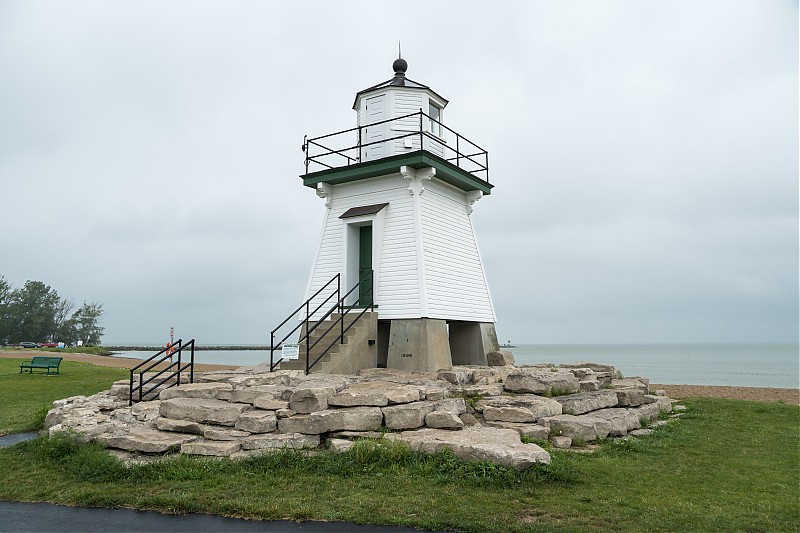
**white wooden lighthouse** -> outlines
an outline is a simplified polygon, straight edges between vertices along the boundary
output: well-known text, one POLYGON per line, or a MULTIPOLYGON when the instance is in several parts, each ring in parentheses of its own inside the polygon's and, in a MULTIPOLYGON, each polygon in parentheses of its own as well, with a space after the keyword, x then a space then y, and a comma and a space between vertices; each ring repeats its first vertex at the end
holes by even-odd
POLYGON ((312 187, 325 203, 324 225, 308 283, 309 323, 324 317, 326 290, 319 291, 335 278, 342 295, 355 288, 343 301, 347 311, 370 307, 365 319, 376 323, 365 335, 351 339, 348 349, 341 349, 332 357, 348 357, 360 362, 334 368, 375 366, 427 372, 459 364, 486 364, 486 353, 499 349, 495 329, 495 314, 471 218, 475 202, 490 192, 487 152, 446 125, 445 108, 449 102, 429 87, 406 78, 407 62, 401 58, 393 62, 394 77, 357 93, 353 107, 357 114, 357 127, 305 141, 306 172, 302 177, 304 186, 312 187))

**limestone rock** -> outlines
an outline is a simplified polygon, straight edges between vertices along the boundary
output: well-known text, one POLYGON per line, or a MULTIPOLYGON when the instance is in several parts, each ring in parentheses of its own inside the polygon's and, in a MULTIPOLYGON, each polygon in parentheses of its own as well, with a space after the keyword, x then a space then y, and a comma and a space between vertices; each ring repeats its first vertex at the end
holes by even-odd
POLYGON ((511 371, 516 369, 512 366, 496 366, 488 368, 483 367, 474 369, 472 375, 472 385, 490 385, 504 382, 511 371))
POLYGON ((596 380, 583 380, 579 382, 579 390, 582 392, 590 392, 600 390, 600 383, 596 380))
MULTIPOLYGON (((502 408, 503 407, 518 407, 523 408, 531 412, 534 418, 533 421, 538 421, 545 417, 562 414, 562 405, 555 399, 543 397, 531 394, 519 394, 515 395, 485 398, 475 403, 475 409, 481 413, 488 407, 502 408)), ((519 422, 514 420, 505 420, 511 422, 519 422)), ((501 420, 496 417, 495 420, 501 420)))
POLYGON ((206 439, 216 441, 239 441, 245 437, 250 436, 250 432, 239 430, 209 426, 204 429, 203 436, 206 439))
POLYGON ((566 369, 585 368, 591 369, 596 375, 601 374, 608 374, 611 378, 616 379, 622 378, 622 373, 615 366, 601 363, 578 362, 576 363, 563 363, 559 366, 566 369))
POLYGON ((277 418, 274 412, 263 410, 254 410, 243 412, 236 421, 234 426, 237 430, 246 431, 252 433, 268 433, 277 430, 277 418))
POLYGON ((395 434, 387 434, 386 438, 407 443, 415 451, 426 453, 434 453, 445 448, 451 449, 457 456, 466 461, 486 461, 522 470, 537 463, 550 463, 550 455, 540 447, 534 444, 524 444, 520 442, 518 433, 511 430, 472 426, 459 431, 452 431, 428 428, 415 431, 406 431, 395 434))
POLYGON ((467 426, 479 425, 480 423, 476 417, 472 414, 468 413, 463 413, 459 415, 460 420, 467 426))
POLYGON ((639 419, 642 420, 652 421, 657 420, 659 416, 661 411, 658 404, 654 403, 648 404, 643 404, 637 407, 630 409, 636 412, 639 419))
POLYGON ((336 388, 332 387, 313 387, 311 388, 298 388, 291 396, 289 400, 289 408, 297 412, 305 414, 317 411, 321 411, 327 409, 328 405, 328 398, 337 393, 336 388))
POLYGON ((573 374, 565 370, 556 369, 546 370, 519 368, 515 371, 511 372, 505 382, 504 386, 507 391, 519 393, 530 393, 556 396, 557 395, 577 393, 579 389, 579 381, 573 374))
POLYGON ((562 413, 567 414, 578 415, 610 407, 617 406, 617 396, 615 392, 611 390, 600 390, 598 391, 574 394, 555 398, 562 406, 562 413))
POLYGON ((563 435, 571 437, 573 440, 580 439, 586 441, 591 441, 608 436, 610 429, 610 424, 605 420, 599 418, 595 418, 590 415, 573 415, 563 414, 543 419, 543 423, 550 428, 550 436, 556 436, 563 435))
POLYGON ((515 366, 515 361, 513 353, 509 351, 495 351, 487 353, 487 364, 490 366, 515 366))
POLYGON ((550 429, 547 427, 539 424, 527 423, 520 423, 497 421, 486 421, 485 425, 489 427, 494 427, 506 429, 512 429, 521 435, 526 437, 545 440, 549 437, 550 429))
POLYGON ((385 381, 372 381, 369 382, 350 384, 341 391, 328 398, 328 404, 334 406, 348 407, 357 406, 376 406, 381 407, 391 404, 398 404, 409 403, 420 400, 421 394, 419 388, 385 381))
POLYGON ((452 394, 458 394, 466 396, 474 396, 478 395, 483 396, 499 396, 503 395, 505 389, 503 383, 497 383, 493 384, 458 386, 451 386, 449 389, 452 394))
POLYGON ((175 398, 160 402, 160 415, 165 418, 171 418, 177 420, 187 420, 202 423, 209 423, 227 426, 233 426, 241 413, 250 408, 248 405, 231 403, 220 400, 188 398, 175 398))
POLYGON ((621 408, 612 408, 596 411, 590 414, 593 417, 605 420, 609 423, 609 436, 623 436, 627 435, 629 431, 637 429, 641 427, 641 423, 637 412, 631 409, 621 408))
POLYGON ((222 441, 214 440, 198 439, 191 442, 187 442, 181 445, 180 451, 184 454, 195 455, 227 457, 241 449, 241 442, 237 441, 222 441))
POLYGON ((649 387, 649 382, 645 382, 643 378, 632 377, 628 378, 617 378, 611 380, 611 386, 616 389, 621 389, 636 388, 642 390, 643 393, 647 394, 649 387))
POLYGON ((469 368, 461 367, 456 366, 448 370, 438 370, 438 379, 444 380, 455 385, 463 385, 472 383, 473 370, 469 368))
POLYGON ((279 450, 288 448, 291 449, 314 448, 320 445, 320 439, 318 435, 309 435, 294 433, 269 434, 255 435, 245 438, 242 443, 243 450, 279 450))
POLYGON ((155 420, 155 425, 158 430, 191 434, 202 435, 205 429, 204 425, 192 421, 182 420, 176 420, 168 418, 160 417, 155 420))
POLYGON ((327 431, 327 427, 324 423, 324 420, 314 419, 313 424, 309 414, 299 414, 285 418, 278 418, 277 428, 280 433, 290 434, 297 433, 313 435, 318 435, 327 431))
POLYGON ((344 452, 350 449, 354 445, 353 441, 345 439, 329 438, 327 441, 327 446, 329 450, 339 453, 344 452))
POLYGON ((664 396, 648 395, 644 395, 644 403, 649 404, 654 404, 658 406, 660 412, 665 413, 669 413, 673 410, 672 403, 670 399, 664 396))
POLYGON ((653 430, 644 428, 646 429, 638 429, 630 431, 629 434, 630 435, 638 437, 647 436, 651 435, 653 432, 653 430))
POLYGON ((536 416, 528 409, 523 407, 517 407, 509 406, 495 407, 491 405, 487 405, 483 410, 484 421, 493 421, 514 422, 518 423, 533 422, 536 420, 536 416))
POLYGON ((162 453, 177 449, 184 443, 189 442, 198 437, 174 433, 168 433, 142 427, 132 427, 127 429, 100 435, 95 439, 104 446, 143 453, 162 453))
POLYGON ((218 391, 225 390, 231 390, 232 386, 227 383, 189 383, 163 390, 158 397, 162 400, 177 398, 193 398, 216 399, 218 391))
POLYGON ((635 407, 645 403, 645 393, 641 389, 635 388, 628 389, 615 389, 618 401, 618 405, 622 407, 635 407))
POLYGON ((308 431, 308 433, 324 433, 335 431, 371 431, 380 429, 383 421, 383 413, 379 407, 364 407, 356 407, 326 410, 314 412, 308 415, 309 426, 314 431, 308 431))
POLYGON ((222 399, 237 403, 244 403, 253 404, 258 400, 278 400, 287 401, 295 390, 294 388, 280 385, 261 385, 257 386, 245 387, 238 386, 225 395, 227 397, 218 396, 222 399))
POLYGON ((434 411, 434 406, 432 402, 426 401, 420 401, 407 404, 394 405, 381 408, 387 428, 397 430, 418 428, 423 426, 425 422, 425 417, 430 413, 434 411))
POLYGON ((554 436, 550 439, 553 447, 561 449, 568 449, 572 444, 572 438, 568 436, 562 436, 554 436))
POLYGON ((464 422, 460 419, 458 415, 451 412, 442 410, 443 411, 434 411, 427 414, 425 418, 425 425, 432 428, 447 429, 459 429, 464 427, 464 422))
POLYGON ((254 399, 253 406, 258 409, 276 411, 290 408, 288 401, 278 400, 266 395, 264 396, 259 396, 254 399))

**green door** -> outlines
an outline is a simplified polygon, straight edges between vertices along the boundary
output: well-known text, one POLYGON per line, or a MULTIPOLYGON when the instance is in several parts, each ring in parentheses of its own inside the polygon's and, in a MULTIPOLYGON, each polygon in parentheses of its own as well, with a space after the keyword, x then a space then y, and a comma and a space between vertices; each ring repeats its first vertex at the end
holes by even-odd
MULTIPOLYGON (((359 229, 359 280, 363 280, 372 270, 372 226, 361 226, 359 229)), ((365 307, 372 304, 372 291, 373 281, 370 275, 367 280, 361 282, 359 289, 359 293, 358 306, 365 307)))

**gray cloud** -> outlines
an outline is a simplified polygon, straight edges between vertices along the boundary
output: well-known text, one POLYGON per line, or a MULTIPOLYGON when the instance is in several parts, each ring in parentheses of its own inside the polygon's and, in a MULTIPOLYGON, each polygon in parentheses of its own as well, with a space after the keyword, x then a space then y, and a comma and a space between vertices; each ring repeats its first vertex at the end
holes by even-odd
POLYGON ((65 296, 105 303, 106 342, 160 342, 170 325, 201 342, 266 342, 270 328, 301 300, 319 234, 323 206, 313 191, 300 185, 302 136, 334 132, 355 125, 351 104, 355 92, 388 78, 399 38, 410 75, 451 100, 445 118, 450 125, 489 150, 494 193, 477 204, 473 216, 497 312, 499 335, 520 342, 796 341, 798 336, 798 5, 779 2, 502 2, 409 2, 402 7, 368 2, 308 2, 298 5, 273 2, 6 2, 0 4, 0 180, 3 186, 0 241, 0 272, 19 287, 28 279, 45 281, 65 296))

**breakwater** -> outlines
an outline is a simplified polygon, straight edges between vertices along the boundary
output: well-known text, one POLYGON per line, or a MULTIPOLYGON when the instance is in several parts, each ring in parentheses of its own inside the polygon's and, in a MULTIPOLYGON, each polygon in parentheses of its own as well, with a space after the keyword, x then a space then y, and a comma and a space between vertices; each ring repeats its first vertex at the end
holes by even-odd
MULTIPOLYGON (((257 350, 261 351, 270 350, 270 347, 265 345, 199 345, 195 344, 195 351, 234 351, 257 350)), ((158 352, 165 348, 162 346, 127 345, 118 345, 116 346, 105 346, 105 348, 113 352, 144 351, 158 352)))

